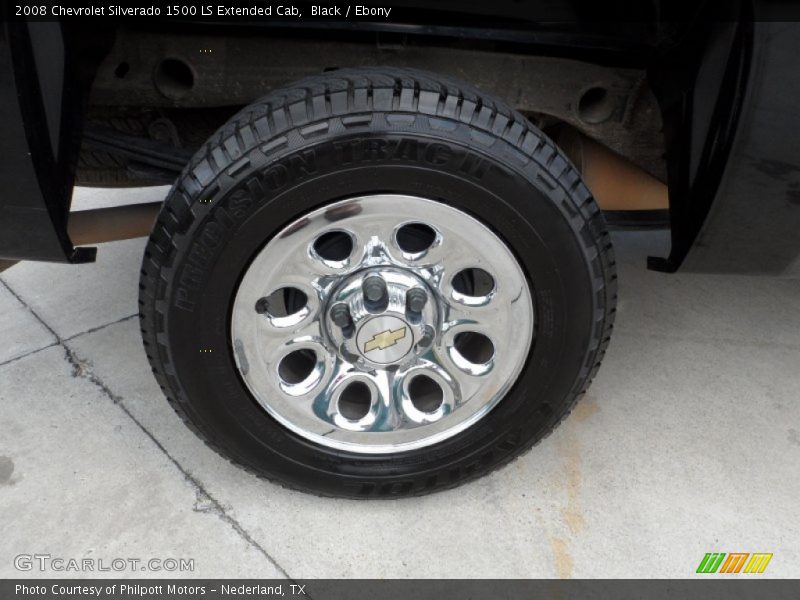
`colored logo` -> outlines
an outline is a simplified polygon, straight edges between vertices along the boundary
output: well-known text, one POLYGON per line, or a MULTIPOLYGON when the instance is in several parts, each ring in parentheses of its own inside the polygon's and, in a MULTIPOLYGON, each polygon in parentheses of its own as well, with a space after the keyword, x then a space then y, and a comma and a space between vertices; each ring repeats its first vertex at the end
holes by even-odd
POLYGON ((376 334, 368 341, 364 344, 364 354, 376 349, 383 350, 395 345, 400 340, 406 337, 406 327, 402 327, 395 330, 387 330, 376 334))
POLYGON ((704 557, 697 568, 696 572, 707 574, 711 573, 732 574, 745 573, 750 574, 763 573, 772 558, 773 553, 706 553, 704 557))

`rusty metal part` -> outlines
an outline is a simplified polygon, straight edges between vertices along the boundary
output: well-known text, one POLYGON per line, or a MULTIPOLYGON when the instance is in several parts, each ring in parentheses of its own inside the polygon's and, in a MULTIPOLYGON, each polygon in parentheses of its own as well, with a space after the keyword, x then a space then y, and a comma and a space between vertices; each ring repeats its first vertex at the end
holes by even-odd
POLYGON ((592 193, 601 210, 608 211, 666 210, 669 208, 668 189, 666 185, 631 162, 595 141, 590 139, 573 129, 565 128, 556 139, 558 144, 581 172, 588 188, 592 193))
POLYGON ((74 245, 81 245, 94 244, 142 237, 149 234, 163 202, 147 203, 73 212, 69 215, 68 231, 74 245))

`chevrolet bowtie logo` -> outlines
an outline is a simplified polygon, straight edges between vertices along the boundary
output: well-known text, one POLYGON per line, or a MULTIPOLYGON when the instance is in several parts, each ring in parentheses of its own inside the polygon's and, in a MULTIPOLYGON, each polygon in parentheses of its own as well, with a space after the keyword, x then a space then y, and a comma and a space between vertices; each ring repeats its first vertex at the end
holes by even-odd
POLYGON ((394 345, 406 336, 406 327, 402 327, 395 330, 387 330, 374 335, 373 338, 366 342, 364 346, 364 354, 376 349, 384 350, 394 345))

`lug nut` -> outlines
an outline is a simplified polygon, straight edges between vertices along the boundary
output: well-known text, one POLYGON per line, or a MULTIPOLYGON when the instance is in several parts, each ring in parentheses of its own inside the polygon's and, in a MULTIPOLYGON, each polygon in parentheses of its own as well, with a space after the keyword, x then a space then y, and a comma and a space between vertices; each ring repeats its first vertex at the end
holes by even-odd
POLYGON ((427 301, 427 295, 423 289, 419 288, 411 288, 406 295, 406 304, 409 311, 416 313, 420 313, 423 309, 427 301))
POLYGON ((366 298, 370 301, 376 303, 381 301, 387 293, 386 284, 380 276, 375 275, 366 278, 363 283, 363 292, 366 298))
POLYGON ((434 337, 434 332, 430 327, 426 327, 424 332, 418 343, 418 347, 423 349, 431 345, 433 341, 434 337))
POLYGON ((333 322, 338 326, 343 329, 349 326, 352 322, 351 316, 347 305, 343 303, 338 303, 331 308, 330 315, 333 322))

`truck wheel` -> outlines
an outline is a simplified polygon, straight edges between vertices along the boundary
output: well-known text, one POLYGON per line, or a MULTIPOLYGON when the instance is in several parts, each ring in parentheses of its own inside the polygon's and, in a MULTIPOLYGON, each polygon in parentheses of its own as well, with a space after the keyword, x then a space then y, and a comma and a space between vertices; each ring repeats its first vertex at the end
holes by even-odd
POLYGON ((391 69, 333 71, 271 94, 237 114, 203 146, 171 190, 147 246, 142 267, 140 306, 145 348, 158 381, 178 414, 214 449, 257 474, 291 487, 320 494, 353 497, 389 497, 422 494, 455 486, 500 467, 547 435, 569 412, 597 370, 610 338, 616 294, 614 258, 602 215, 574 167, 544 134, 506 105, 456 80, 418 71, 391 69))

